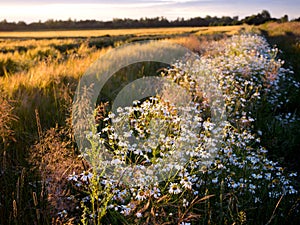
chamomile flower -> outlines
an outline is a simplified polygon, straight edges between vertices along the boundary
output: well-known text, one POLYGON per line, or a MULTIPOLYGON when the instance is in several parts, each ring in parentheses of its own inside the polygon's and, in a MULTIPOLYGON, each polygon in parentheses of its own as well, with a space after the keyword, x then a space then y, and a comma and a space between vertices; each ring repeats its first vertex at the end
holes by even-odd
POLYGON ((68 178, 69 181, 75 181, 75 183, 78 179, 78 175, 74 174, 76 173, 74 171, 73 174, 69 175, 68 178))
POLYGON ((172 194, 178 194, 182 192, 179 186, 179 184, 175 183, 171 183, 169 189, 169 193, 172 194))
POLYGON ((180 184, 186 189, 187 189, 191 190, 192 188, 192 186, 191 177, 187 176, 183 176, 180 181, 180 184))
POLYGON ((81 181, 86 182, 92 178, 93 174, 87 171, 84 171, 84 172, 80 174, 80 177, 81 181))
POLYGON ((146 192, 145 194, 144 190, 139 190, 135 198, 140 201, 142 201, 146 199, 146 192))

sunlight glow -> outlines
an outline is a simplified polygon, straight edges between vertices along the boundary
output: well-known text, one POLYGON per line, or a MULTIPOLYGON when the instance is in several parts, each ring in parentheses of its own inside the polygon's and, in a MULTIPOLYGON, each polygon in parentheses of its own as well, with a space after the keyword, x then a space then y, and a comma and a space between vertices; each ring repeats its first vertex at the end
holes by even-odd
POLYGON ((23 21, 28 22, 45 21, 49 19, 62 20, 72 19, 81 20, 92 19, 106 21, 116 18, 126 18, 139 19, 143 17, 153 18, 163 16, 171 20, 178 18, 204 17, 207 15, 220 17, 225 16, 239 16, 240 18, 261 12, 264 9, 268 9, 273 17, 280 17, 287 13, 290 19, 300 17, 299 12, 297 10, 297 4, 300 8, 300 3, 294 2, 291 6, 282 2, 277 2, 271 5, 269 1, 264 1, 256 4, 242 1, 230 1, 226 2, 213 0, 162 0, 150 1, 147 0, 143 1, 121 1, 115 2, 103 1, 99 1, 100 3, 78 3, 69 3, 62 1, 62 3, 53 2, 27 3, 22 3, 16 4, 16 2, 8 3, 0 3, 0 21, 4 19, 8 21, 23 21))
POLYGON ((147 16, 152 17, 166 14, 163 9, 161 11, 160 7, 169 3, 163 2, 156 2, 154 3, 146 3, 126 4, 56 4, 34 5, 7 5, 0 7, 0 20, 5 19, 9 21, 17 21, 21 20, 26 21, 35 21, 39 20, 44 21, 48 19, 62 19, 75 18, 78 20, 83 19, 110 20, 113 18, 139 18, 147 16), (149 8, 156 8, 155 13, 156 14, 149 12, 149 8))

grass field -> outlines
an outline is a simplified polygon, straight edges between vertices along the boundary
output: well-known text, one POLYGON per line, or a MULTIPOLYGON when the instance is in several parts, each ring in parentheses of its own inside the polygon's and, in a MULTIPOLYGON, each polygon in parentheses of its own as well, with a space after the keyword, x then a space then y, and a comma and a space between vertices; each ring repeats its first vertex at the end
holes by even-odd
POLYGON ((177 35, 187 33, 191 33, 206 34, 212 32, 220 32, 225 33, 230 32, 228 33, 232 34, 236 32, 240 29, 240 26, 232 26, 228 27, 192 27, 170 28, 152 28, 142 29, 144 28, 138 29, 119 29, 97 30, 83 30, 77 31, 79 30, 59 31, 48 31, 26 32, 0 32, 0 38, 61 38, 66 37, 64 38, 71 37, 94 37, 105 36, 110 35, 108 36, 131 35, 141 36, 150 35, 170 35, 175 34, 177 35))
MULTIPOLYGON (((270 23, 259 26, 243 26, 100 30, 27 32, 0 32, 0 224, 181 224, 298 224, 300 215, 299 176, 293 172, 300 172, 300 101, 299 83, 300 79, 300 23, 270 23), (131 81, 127 76, 142 77, 165 70, 164 76, 188 91, 199 108, 194 112, 201 123, 200 138, 178 125, 178 119, 188 123, 195 120, 189 117, 181 118, 173 114, 178 110, 160 100, 136 106, 128 115, 125 109, 121 115, 134 126, 130 128, 135 136, 147 134, 148 119, 156 116, 174 129, 161 143, 160 147, 147 155, 133 155, 125 159, 133 164, 148 163, 143 156, 154 162, 157 152, 165 154, 162 149, 171 149, 173 139, 182 132, 185 139, 184 146, 199 141, 204 144, 213 134, 210 127, 215 126, 210 119, 211 108, 206 105, 208 101, 201 87, 201 83, 209 83, 210 77, 218 81, 225 101, 228 124, 222 130, 221 146, 210 172, 200 163, 206 148, 191 148, 191 161, 181 172, 154 186, 136 186, 131 188, 113 179, 99 177, 95 169, 81 155, 74 137, 74 128, 71 120, 73 99, 80 78, 95 61, 117 47, 142 40, 167 40, 184 46, 201 57, 191 69, 187 64, 179 64, 180 69, 186 73, 168 68, 161 70, 162 64, 144 62, 121 70, 105 86, 106 90, 118 89, 131 81), (161 114, 169 110, 173 113, 161 114), (208 77, 202 81, 203 74, 208 77)), ((115 157, 122 162, 118 140, 103 131, 104 138, 95 134, 97 139, 90 138, 91 146, 96 146, 100 138, 104 144, 114 143, 115 157)), ((105 120, 111 103, 99 102, 96 120, 102 125, 105 120)), ((134 56, 137 51, 125 53, 134 56)), ((89 89, 85 93, 89 98, 89 89)), ((113 132, 108 126, 106 130, 113 132)), ((126 138, 120 135, 119 139, 126 138)))

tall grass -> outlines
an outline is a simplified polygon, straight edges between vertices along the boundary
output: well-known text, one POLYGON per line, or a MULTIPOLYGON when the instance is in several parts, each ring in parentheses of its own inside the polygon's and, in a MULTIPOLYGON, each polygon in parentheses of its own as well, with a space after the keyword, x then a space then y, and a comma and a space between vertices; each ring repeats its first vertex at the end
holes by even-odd
MULTIPOLYGON (((80 201, 91 193, 89 187, 101 188, 97 180, 81 180, 89 176, 90 166, 79 154, 73 135, 70 119, 71 107, 74 94, 78 81, 89 66, 99 57, 109 51, 111 47, 142 39, 168 39, 177 33, 190 34, 191 29, 149 30, 144 30, 118 31, 115 37, 83 38, 84 34, 76 32, 60 35, 77 36, 82 36, 77 38, 52 39, 0 39, 0 46, 0 165, 0 224, 76 224, 80 221, 90 221, 84 219, 89 213, 90 202, 86 201, 85 207, 81 208, 80 201), (75 178, 88 186, 76 186, 75 178), (87 185, 91 181, 95 186, 87 185)), ((129 224, 146 223, 151 221, 155 224, 182 222, 188 224, 187 218, 196 221, 202 220, 204 224, 214 223, 216 217, 220 220, 219 225, 234 222, 239 225, 255 219, 252 213, 256 210, 247 205, 247 199, 238 199, 234 192, 227 192, 224 181, 219 180, 220 186, 210 189, 213 185, 207 184, 211 181, 208 176, 202 178, 207 182, 198 190, 203 192, 205 196, 194 196, 191 192, 187 195, 189 203, 184 202, 184 198, 178 198, 168 192, 167 183, 157 202, 153 196, 147 202, 141 202, 134 197, 135 210, 141 214, 127 216, 113 209, 121 206, 106 203, 108 208, 101 222, 108 224, 129 224), (155 217, 155 213, 161 213, 159 217, 155 217)), ((280 149, 272 152, 273 158, 280 162, 282 155, 289 160, 290 152, 294 154, 299 139, 296 135, 299 123, 290 123, 291 115, 287 123, 275 121, 271 117, 280 115, 273 112, 272 104, 257 112, 259 123, 256 128, 262 130, 266 138, 261 140, 267 147, 280 149), (271 116, 265 115, 267 109, 271 116), (294 150, 284 151, 287 147, 294 150)), ((174 38, 170 41, 181 44, 203 56, 215 55, 225 49, 216 49, 216 43, 221 43, 226 41, 227 34, 238 32, 239 27, 233 29, 226 27, 208 31, 212 36, 201 35, 201 30, 194 36, 174 38)), ((272 201, 272 205, 263 207, 256 224, 260 224, 267 219, 263 217, 263 213, 274 211, 274 218, 269 218, 272 224, 281 220, 276 216, 278 211, 286 214, 286 222, 297 210, 297 201, 292 209, 288 202, 278 199, 278 206, 272 201)), ((128 201, 128 195, 124 192, 118 192, 120 199, 124 197, 128 201)), ((283 111, 288 112, 296 107, 288 104, 283 111)), ((140 72, 148 73, 147 66, 140 66, 140 72)), ((295 50, 292 60, 299 56, 299 51, 295 50)), ((293 55, 286 54, 286 62, 293 55)), ((40 38, 44 35, 53 36, 53 34, 39 34, 40 38)), ((295 98, 292 102, 296 105, 297 97, 290 95, 295 98)), ((99 33, 91 33, 87 36, 99 35, 99 33)), ((133 191, 142 196, 137 189, 133 191)), ((238 55, 237 51, 231 53, 238 55)), ((105 112, 101 118, 106 117, 105 112)), ((10 36, 16 34, 4 34, 10 36)), ((192 29, 194 34, 196 29, 192 29)))
MULTIPOLYGON (((282 65, 286 68, 291 68, 294 72, 294 76, 297 81, 300 81, 300 25, 299 21, 279 24, 277 23, 269 23, 259 26, 258 28, 261 33, 266 36, 271 45, 278 47, 281 51, 277 54, 286 62, 282 65)), ((299 122, 294 121, 291 126, 285 129, 282 128, 282 123, 275 122, 273 118, 270 117, 263 121, 262 122, 261 126, 266 132, 266 134, 262 140, 268 145, 272 145, 274 149, 272 153, 276 157, 280 156, 283 163, 300 172, 300 160, 299 156, 300 142, 299 122)), ((296 92, 291 95, 290 101, 281 113, 288 111, 293 112, 283 119, 292 121, 295 115, 300 115, 300 92, 296 92)))
MULTIPOLYGON (((2 53, 0 53, 0 60, 4 74, 0 77, 1 97, 1 136, 3 140, 1 144, 1 167, 4 171, 1 182, 1 202, 1 224, 17 223, 22 224, 30 224, 34 221, 40 224, 49 224, 51 220, 47 205, 47 202, 53 203, 53 196, 60 196, 58 192, 54 194, 47 189, 54 190, 59 187, 51 188, 50 183, 45 184, 45 178, 49 179, 48 172, 51 168, 54 176, 58 184, 61 178, 59 172, 54 170, 66 159, 63 153, 57 154, 64 149, 63 145, 57 151, 56 159, 46 152, 41 156, 38 151, 30 153, 29 149, 38 139, 42 144, 42 140, 46 140, 55 145, 55 141, 58 137, 52 134, 50 127, 67 126, 66 120, 69 114, 74 91, 78 80, 86 70, 101 54, 105 53, 108 49, 97 50, 93 47, 89 47, 85 41, 69 50, 54 48, 78 42, 74 40, 57 40, 41 41, 8 41, 2 42, 2 53), (36 167, 33 158, 37 161, 42 160, 49 165, 45 168, 36 167), (16 46, 24 44, 25 52, 16 46), (57 165, 44 159, 54 159, 57 165), (43 132, 49 129, 48 134, 43 132), (55 177, 54 172, 59 175, 55 177)), ((42 148, 51 151, 51 147, 47 146, 42 148)), ((66 168, 72 164, 67 163, 66 168)))
MULTIPOLYGON (((1 39, 0 44, 1 48, 0 55, 1 125, 1 188, 1 224, 9 224, 13 223, 30 224, 34 221, 39 224, 50 224, 52 219, 56 224, 57 213, 66 203, 59 205, 61 193, 66 185, 61 183, 60 191, 55 190, 60 180, 67 176, 71 169, 72 153, 74 162, 79 160, 75 157, 75 144, 68 144, 73 141, 69 127, 70 109, 78 80, 92 63, 99 57, 109 51, 111 45, 119 45, 130 40, 131 36, 122 36, 114 38, 94 38, 88 39, 84 38, 52 39, 1 39), (62 167, 61 162, 68 161, 70 156, 71 162, 62 167), (42 165, 36 162, 43 162, 49 166, 42 165), (61 166, 61 170, 55 170, 61 166), (51 179, 51 183, 45 181, 51 179), (37 141, 40 144, 34 145, 37 141)), ((163 35, 159 38, 169 38, 163 35)), ((158 29, 156 32, 161 33, 158 29)))
POLYGON ((223 32, 231 32, 232 35, 236 30, 239 30, 241 26, 229 26, 227 27, 195 27, 161 28, 152 28, 130 29, 115 29, 93 30, 83 30, 77 31, 79 30, 59 31, 48 31, 26 32, 0 32, 0 37, 5 38, 12 38, 10 37, 18 38, 22 37, 23 38, 64 38, 87 37, 114 36, 130 35, 141 36, 163 35, 165 36, 175 34, 179 35, 180 34, 193 32, 216 32, 214 33, 223 32))

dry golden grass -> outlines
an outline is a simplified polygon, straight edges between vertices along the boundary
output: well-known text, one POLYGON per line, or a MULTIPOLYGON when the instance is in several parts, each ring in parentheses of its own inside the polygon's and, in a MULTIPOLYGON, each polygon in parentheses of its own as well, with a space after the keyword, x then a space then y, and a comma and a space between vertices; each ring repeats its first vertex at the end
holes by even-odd
MULTIPOLYGON (((13 136, 14 132, 11 128, 11 124, 12 122, 17 120, 17 117, 13 115, 13 108, 9 101, 4 98, 4 95, 0 89, 0 92, 0 137, 0 150, 3 143, 4 145, 4 149, 10 140, 15 140, 13 136)), ((0 151, 0 152, 0 156, 2 152, 0 151)))
MULTIPOLYGON (((70 186, 67 181, 68 175, 74 172, 79 173, 84 170, 85 165, 82 159, 78 158, 72 147, 74 140, 69 136, 72 136, 72 130, 65 128, 52 128, 40 135, 40 141, 30 148, 31 156, 30 161, 41 173, 41 179, 46 184, 47 198, 49 204, 46 209, 46 213, 57 220, 59 219, 57 213, 63 210, 74 211, 77 204, 80 204, 76 201, 70 201, 66 198, 70 193, 70 186)), ((72 220, 72 218, 68 218, 68 220, 72 220)))
POLYGON ((22 39, 17 40, 13 39, 9 39, 5 38, 6 39, 1 39, 1 37, 5 37, 3 36, 1 36, 2 32, 0 32, 0 44, 0 48, 13 49, 14 49, 17 47, 31 48, 37 46, 42 47, 51 45, 55 45, 57 46, 61 45, 72 44, 76 42, 76 40, 69 38, 71 39, 45 39, 38 40, 32 39, 26 39, 22 40, 22 39))
POLYGON ((29 88, 38 88, 42 89, 48 87, 51 82, 59 81, 61 79, 67 77, 74 79, 79 79, 90 65, 103 54, 111 48, 106 48, 101 50, 93 52, 87 56, 83 58, 70 58, 66 61, 64 63, 60 63, 56 61, 48 62, 41 62, 34 66, 29 69, 29 71, 22 71, 11 76, 3 77, 0 80, 0 86, 4 87, 4 90, 9 94, 13 93, 21 86, 29 88))
POLYGON ((49 37, 53 38, 58 37, 92 37, 109 35, 111 36, 128 35, 133 34, 138 36, 143 35, 169 34, 174 34, 204 29, 205 28, 190 28, 184 27, 182 28, 153 28, 131 29, 109 29, 103 30, 80 30, 58 31, 40 31, 18 32, 0 32, 0 37, 22 37, 41 38, 45 38, 49 37))
POLYGON ((259 26, 260 29, 268 31, 268 35, 273 36, 285 35, 289 34, 300 35, 300 22, 295 22, 277 23, 274 22, 265 24, 259 26))
POLYGON ((191 35, 187 37, 181 37, 173 38, 168 40, 169 42, 178 44, 183 46, 192 51, 197 53, 201 55, 203 55, 207 52, 211 45, 212 45, 213 41, 208 38, 206 37, 208 36, 201 36, 191 35))
POLYGON ((127 35, 134 35, 138 36, 147 35, 157 35, 162 34, 166 35, 177 34, 188 32, 197 32, 197 34, 209 34, 218 33, 235 34, 240 30, 242 26, 229 26, 225 27, 221 26, 219 27, 192 27, 158 28, 152 28, 130 29, 118 29, 96 30, 80 30, 58 31, 43 31, 9 32, 0 32, 0 38, 7 38, 11 37, 22 38, 45 38, 68 37, 95 37, 108 35, 112 36, 127 35))
POLYGON ((241 30, 246 28, 250 26, 244 25, 238 25, 236 26, 223 26, 207 27, 203 28, 196 33, 198 35, 207 35, 218 34, 222 34, 231 35, 238 34, 241 30))

